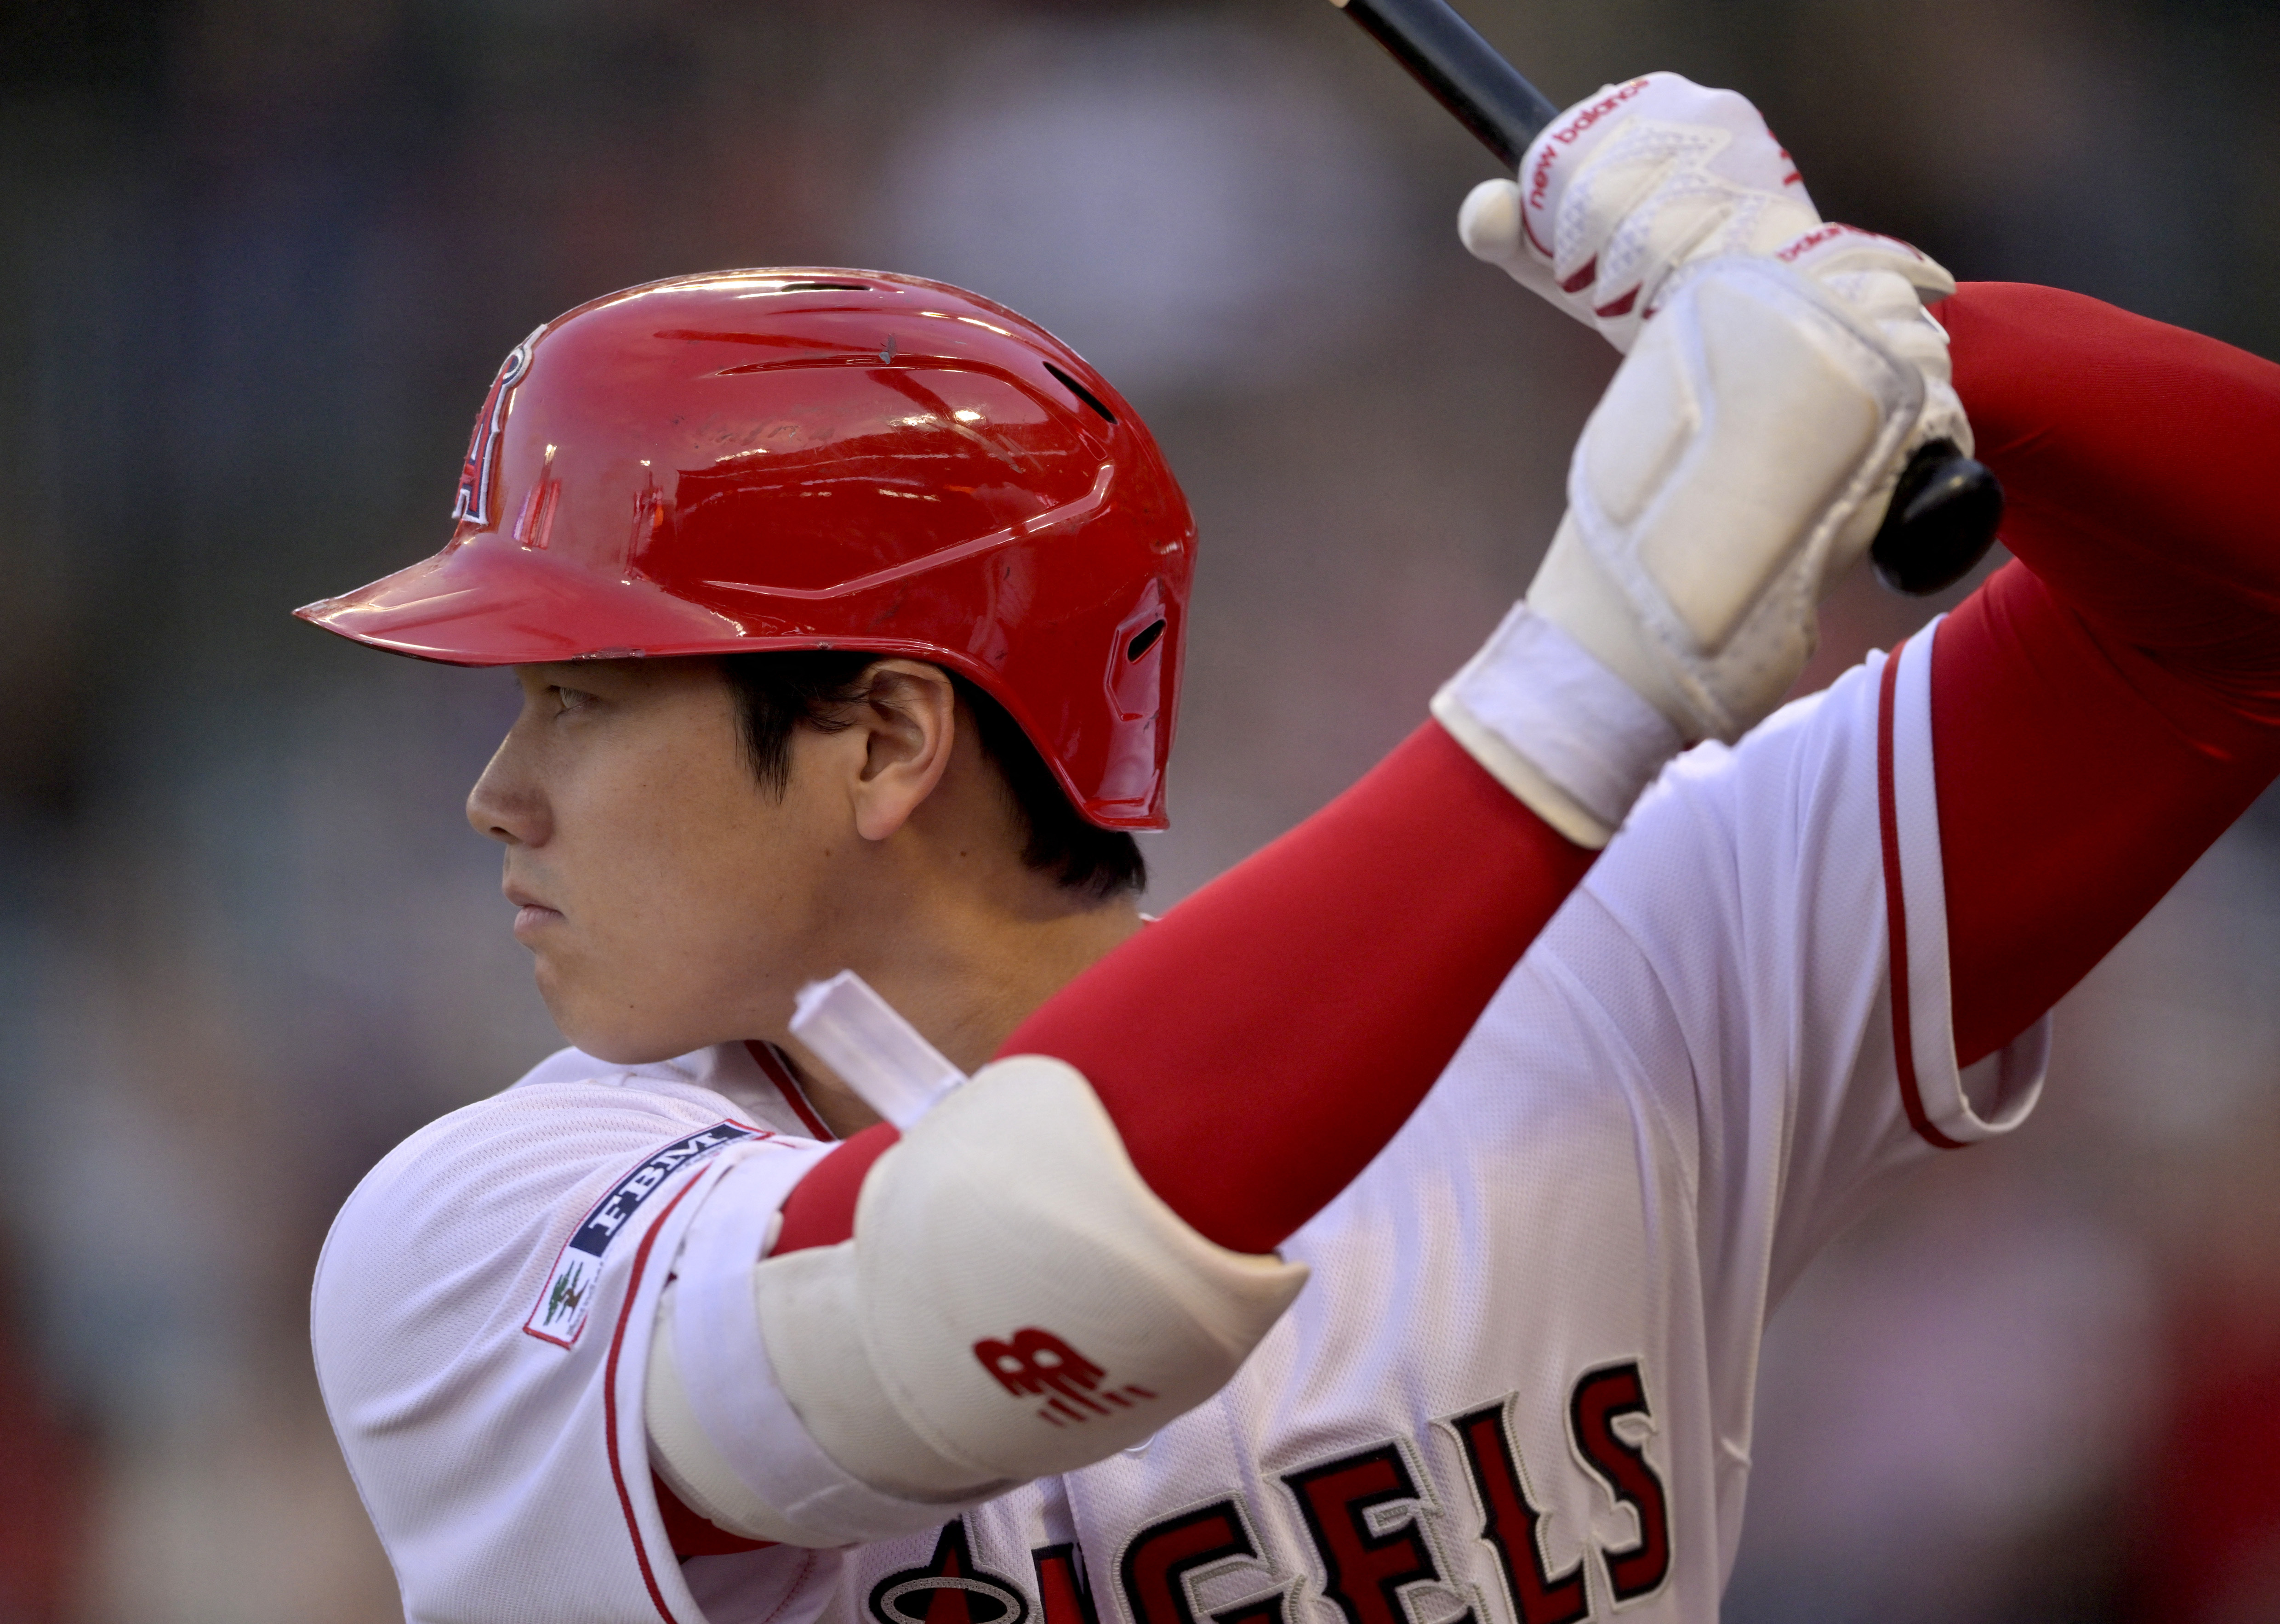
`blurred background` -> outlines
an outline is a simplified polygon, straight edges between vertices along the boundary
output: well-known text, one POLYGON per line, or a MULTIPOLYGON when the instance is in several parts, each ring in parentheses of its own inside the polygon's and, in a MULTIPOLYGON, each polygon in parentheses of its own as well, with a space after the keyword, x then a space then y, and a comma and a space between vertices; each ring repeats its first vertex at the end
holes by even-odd
MULTIPOLYGON (((544 317, 612 288, 692 269, 782 262, 897 268, 966 282, 1045 322, 1099 364, 1150 418, 1190 493, 1205 538, 1169 834, 1149 840, 1161 904, 1316 808, 1398 739, 1524 583, 1556 519, 1567 450, 1613 363, 1599 342, 1462 254, 1450 222, 1485 157, 1322 1, 899 0, 9 0, 0 7, 0 1624, 353 1624, 397 1616, 391 1583, 318 1407, 305 1347, 305 1288, 329 1214, 383 1150, 428 1118, 501 1086, 556 1044, 460 798, 512 710, 512 679, 378 658, 294 623, 286 612, 439 546, 470 419, 505 351, 544 317)), ((2242 823, 2061 1011, 2048 1103, 2017 1141, 1952 1158, 1840 1242, 1776 1321, 1768 1352, 1752 1520, 1728 1610, 1731 1620, 2280 1620, 2280 806, 2242 823)), ((1825 213, 1912 237, 1967 277, 2049 281, 2280 356, 2280 12, 2259 0, 1466 0, 1471 19, 1558 101, 1655 65, 1746 90, 1799 156, 1825 213)), ((1836 604, 1815 681, 1930 612, 1856 581, 1836 604)))

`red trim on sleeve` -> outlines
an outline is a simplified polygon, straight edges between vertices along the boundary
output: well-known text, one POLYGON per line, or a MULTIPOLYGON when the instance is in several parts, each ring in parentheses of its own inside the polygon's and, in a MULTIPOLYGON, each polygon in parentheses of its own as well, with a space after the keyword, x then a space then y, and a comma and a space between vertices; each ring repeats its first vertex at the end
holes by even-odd
POLYGON ((811 1136, 819 1141, 830 1143, 838 1137, 821 1120, 807 1098, 794 1071, 772 1044, 758 1040, 745 1040, 744 1047, 811 1136))
POLYGON ((1895 1065, 1900 1097, 1910 1125, 1920 1136, 1937 1148, 1950 1150, 1964 1147, 1933 1126, 1923 1104, 1914 1057, 1906 901, 1899 853, 1894 762, 1896 692, 1903 644, 1889 654, 1881 675, 1877 730, 1877 762, 1879 815, 1889 939, 1889 970, 1895 1065))
POLYGON ((693 1179, 676 1192, 645 1232, 635 1253, 605 1365, 604 1401, 606 1451, 613 1482, 644 1583, 660 1618, 667 1624, 678 1624, 663 1596, 646 1551, 623 1470, 618 1440, 616 1381, 626 1332, 655 1241, 675 1209, 697 1183, 693 1179))

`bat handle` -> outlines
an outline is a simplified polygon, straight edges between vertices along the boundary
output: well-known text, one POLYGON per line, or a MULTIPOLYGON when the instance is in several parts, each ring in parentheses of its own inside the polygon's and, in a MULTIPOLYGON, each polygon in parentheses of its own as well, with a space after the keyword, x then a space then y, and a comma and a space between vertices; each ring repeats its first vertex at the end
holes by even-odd
POLYGON ((1506 172, 1515 172, 1534 138, 1558 115, 1559 109, 1498 54, 1444 0, 1332 0, 1497 157, 1506 172))
MULTIPOLYGON (((1500 57, 1444 0, 1332 0, 1491 151, 1508 172, 1515 171, 1535 137, 1557 116, 1558 108, 1500 57)), ((1945 440, 1919 447, 1904 469, 1869 551, 1877 573, 1888 588, 1916 596, 1937 592, 1968 574, 1991 547, 2003 509, 2003 492, 1992 473, 1945 440)))
POLYGON ((2003 489, 1992 472, 1947 440, 1935 440, 1917 448, 1903 470, 1868 552, 1878 577, 1887 588, 1911 596, 1927 596, 1953 585, 1973 569, 1992 546, 2004 508, 2003 489))

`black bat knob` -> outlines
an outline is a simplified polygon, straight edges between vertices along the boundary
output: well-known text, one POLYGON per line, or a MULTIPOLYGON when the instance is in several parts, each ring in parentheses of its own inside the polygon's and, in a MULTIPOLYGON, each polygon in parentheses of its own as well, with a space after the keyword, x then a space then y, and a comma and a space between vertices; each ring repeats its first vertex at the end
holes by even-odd
POLYGON ((1978 564, 1993 544, 2005 506, 1999 481, 1985 466, 1962 454, 1952 441, 1929 441, 1913 454, 1898 481, 1869 554, 1877 575, 1887 588, 1910 596, 1927 596, 1956 583, 1978 564))

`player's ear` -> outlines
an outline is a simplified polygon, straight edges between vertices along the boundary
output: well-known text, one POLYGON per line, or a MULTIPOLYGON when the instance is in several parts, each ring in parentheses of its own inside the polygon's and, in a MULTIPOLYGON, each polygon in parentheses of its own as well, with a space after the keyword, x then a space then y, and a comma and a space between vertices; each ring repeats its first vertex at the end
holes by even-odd
POLYGON ((941 668, 921 661, 895 658, 879 661, 862 675, 863 694, 847 712, 851 732, 860 735, 864 745, 861 766, 851 787, 858 831, 866 840, 884 840, 899 829, 939 783, 950 763, 956 734, 956 693, 949 677, 941 668))

